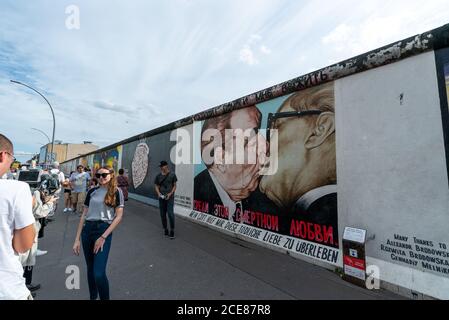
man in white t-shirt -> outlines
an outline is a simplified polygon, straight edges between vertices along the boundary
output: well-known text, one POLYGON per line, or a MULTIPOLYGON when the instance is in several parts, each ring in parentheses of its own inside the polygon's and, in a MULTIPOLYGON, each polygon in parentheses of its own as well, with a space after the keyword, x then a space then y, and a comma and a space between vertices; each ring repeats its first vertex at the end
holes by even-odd
MULTIPOLYGON (((32 212, 32 196, 28 184, 18 181, 0 179, 0 300, 21 300, 32 299, 30 292, 27 288, 23 276, 23 269, 18 257, 17 253, 24 253, 32 247, 34 241, 35 235, 34 223, 35 219, 32 212)), ((13 151, 13 146, 10 140, 0 133, 0 176, 7 172, 14 160, 13 151)))
POLYGON ((71 191, 72 200, 72 204, 74 207, 74 212, 82 213, 85 199, 86 195, 87 187, 91 178, 89 173, 85 172, 83 165, 77 165, 77 172, 75 172, 70 176, 69 180, 71 184, 72 192, 71 191))
POLYGON ((52 165, 52 169, 50 171, 51 175, 52 174, 58 175, 58 180, 61 187, 62 185, 65 180, 65 176, 63 172, 59 170, 59 162, 55 161, 52 165))

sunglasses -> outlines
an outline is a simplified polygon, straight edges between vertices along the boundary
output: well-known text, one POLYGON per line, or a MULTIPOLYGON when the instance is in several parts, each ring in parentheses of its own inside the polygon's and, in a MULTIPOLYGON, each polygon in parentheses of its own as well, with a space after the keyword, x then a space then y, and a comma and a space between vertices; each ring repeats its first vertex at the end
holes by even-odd
MULTIPOLYGON (((324 111, 316 110, 305 110, 307 111, 296 112, 298 111, 288 112, 270 113, 268 114, 267 125, 267 137, 266 139, 268 143, 270 143, 271 133, 270 131, 275 128, 275 123, 277 119, 294 117, 298 118, 299 117, 311 115, 318 115, 322 113, 324 111)), ((269 155, 269 150, 267 150, 267 155, 269 155)))
POLYGON ((16 160, 16 159, 13 154, 10 153, 6 151, 2 151, 5 153, 11 156, 13 160, 14 163, 16 160))
POLYGON ((95 177, 99 179, 100 177, 105 178, 111 173, 103 173, 99 174, 101 173, 97 173, 96 172, 95 177))

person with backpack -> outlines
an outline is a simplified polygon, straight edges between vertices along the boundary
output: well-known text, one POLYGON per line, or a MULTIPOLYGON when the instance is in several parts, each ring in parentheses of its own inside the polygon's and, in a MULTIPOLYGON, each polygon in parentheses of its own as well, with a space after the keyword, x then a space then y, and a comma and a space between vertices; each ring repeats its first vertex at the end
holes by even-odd
MULTIPOLYGON (((54 170, 52 174, 52 172, 53 168, 51 171, 45 170, 42 173, 40 178, 41 182, 41 186, 44 186, 46 190, 49 194, 53 195, 57 198, 59 198, 59 195, 62 189, 61 188, 62 184, 60 182, 60 173, 62 174, 62 172, 56 172, 54 170)), ((55 213, 57 209, 57 204, 56 202, 53 208, 53 209, 45 220, 52 221, 54 220, 51 218, 55 213)))
POLYGON ((53 194, 57 193, 57 192, 60 188, 59 180, 58 179, 58 175, 54 175, 50 173, 46 170, 43 170, 40 175, 40 185, 45 185, 45 189, 53 194))
POLYGON ((63 172, 59 170, 59 162, 56 161, 52 163, 52 169, 50 170, 50 174, 58 180, 59 186, 61 186, 65 180, 65 176, 63 172))
MULTIPOLYGON (((45 169, 41 174, 40 178, 39 191, 47 196, 52 196, 52 200, 53 204, 51 208, 48 213, 44 216, 38 218, 38 222, 40 227, 38 230, 38 237, 39 239, 44 237, 44 230, 47 225, 49 221, 53 221, 49 217, 53 215, 56 209, 55 209, 58 198, 59 200, 58 193, 60 190, 59 182, 56 176, 51 174, 45 169)), ((49 252, 45 250, 36 249, 36 256, 40 256, 44 255, 49 252)))

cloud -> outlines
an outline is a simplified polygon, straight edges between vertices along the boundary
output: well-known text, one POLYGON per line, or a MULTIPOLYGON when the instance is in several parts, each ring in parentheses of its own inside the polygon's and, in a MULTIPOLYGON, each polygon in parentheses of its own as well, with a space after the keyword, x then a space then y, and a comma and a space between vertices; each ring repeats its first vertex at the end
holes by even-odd
POLYGON ((336 51, 340 52, 344 50, 345 46, 350 39, 351 38, 352 28, 345 24, 340 24, 333 30, 328 34, 322 38, 322 42, 324 45, 328 45, 333 46, 336 51))
POLYGON ((329 32, 321 38, 321 42, 330 52, 328 61, 335 62, 355 56, 394 42, 429 30, 440 26, 447 22, 449 11, 447 7, 447 1, 441 0, 435 0, 423 6, 417 1, 410 1, 398 0, 386 3, 378 0, 376 1, 364 2, 355 8, 363 14, 337 25, 329 32))
POLYGON ((263 44, 260 48, 260 50, 262 53, 267 55, 271 54, 271 49, 270 49, 264 45, 263 44))
POLYGON ((0 131, 12 137, 17 149, 34 152, 44 138, 37 133, 31 133, 27 128, 35 127, 48 133, 52 131, 53 122, 50 110, 43 99, 28 89, 10 83, 8 79, 15 79, 31 85, 43 93, 50 101, 55 111, 56 121, 56 139, 70 142, 93 141, 102 147, 298 76, 325 66, 331 61, 336 61, 447 23, 449 8, 444 0, 429 1, 424 7, 419 0, 373 1, 344 0, 336 2, 303 0, 282 2, 275 0, 220 1, 190 0, 120 2, 77 0, 76 4, 80 10, 81 29, 68 31, 65 26, 67 2, 38 0, 30 2, 0 1, 0 111, 8 117, 0 117, 0 131), (111 128, 105 135, 105 128, 111 128))
POLYGON ((240 61, 241 61, 251 66, 259 63, 258 59, 255 57, 254 53, 250 47, 249 45, 245 45, 240 51, 240 61))
POLYGON ((93 106, 99 109, 107 110, 108 111, 112 111, 120 113, 127 114, 130 112, 134 112, 135 110, 134 108, 126 107, 122 105, 114 104, 109 102, 103 101, 96 101, 92 103, 93 106))
POLYGON ((263 38, 257 34, 252 34, 249 38, 246 44, 244 44, 239 53, 239 60, 251 66, 259 64, 259 53, 263 55, 267 55, 271 54, 271 50, 265 44, 259 45, 263 38))
POLYGON ((250 36, 249 41, 248 41, 250 45, 254 44, 262 40, 262 36, 261 36, 257 34, 254 34, 250 36))

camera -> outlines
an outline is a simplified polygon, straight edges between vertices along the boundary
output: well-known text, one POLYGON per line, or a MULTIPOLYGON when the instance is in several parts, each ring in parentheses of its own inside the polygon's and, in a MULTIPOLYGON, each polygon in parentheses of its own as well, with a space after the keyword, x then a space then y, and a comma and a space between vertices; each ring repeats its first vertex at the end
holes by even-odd
POLYGON ((19 172, 18 181, 22 181, 27 183, 30 187, 31 191, 34 192, 34 190, 38 189, 41 182, 41 175, 42 171, 38 169, 32 169, 30 170, 22 170, 19 172))
POLYGON ((59 183, 57 179, 48 173, 44 173, 44 171, 39 169, 31 169, 29 170, 21 170, 19 173, 18 180, 25 182, 29 185, 32 193, 37 190, 41 191, 45 196, 50 196, 54 194, 59 188, 59 183))

